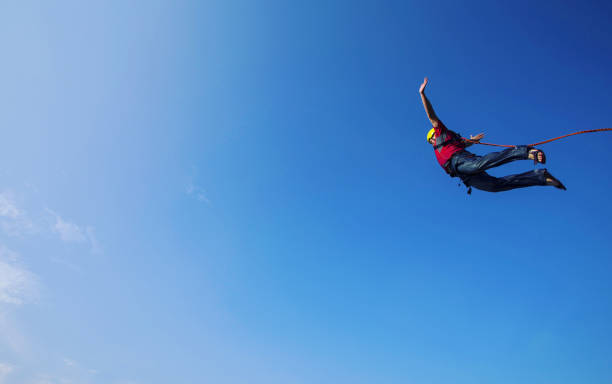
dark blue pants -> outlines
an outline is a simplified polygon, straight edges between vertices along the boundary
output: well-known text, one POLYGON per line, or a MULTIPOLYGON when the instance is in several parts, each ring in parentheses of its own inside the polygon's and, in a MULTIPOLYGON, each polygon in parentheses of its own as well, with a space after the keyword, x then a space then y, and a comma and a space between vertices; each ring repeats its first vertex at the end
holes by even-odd
POLYGON ((545 169, 541 169, 530 171, 524 173, 497 178, 486 173, 485 170, 505 164, 509 162, 517 160, 528 159, 528 155, 530 148, 526 146, 516 146, 518 147, 509 148, 499 152, 490 153, 484 156, 478 156, 468 151, 463 151, 456 154, 452 157, 448 166, 452 176, 460 177, 466 186, 472 186, 478 189, 491 192, 499 192, 513 189, 538 185, 546 185, 545 169))

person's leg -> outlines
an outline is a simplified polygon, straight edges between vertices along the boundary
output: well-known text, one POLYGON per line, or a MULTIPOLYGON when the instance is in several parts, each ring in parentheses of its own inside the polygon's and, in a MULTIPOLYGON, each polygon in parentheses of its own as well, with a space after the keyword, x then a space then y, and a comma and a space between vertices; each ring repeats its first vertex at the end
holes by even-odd
POLYGON ((451 159, 452 165, 457 173, 470 175, 479 173, 488 169, 502 165, 512 161, 527 159, 529 158, 531 148, 526 146, 519 146, 515 147, 509 148, 499 152, 493 152, 483 156, 478 156, 466 151, 457 154, 451 159))
POLYGON ((553 185, 546 181, 548 174, 546 169, 539 169, 519 174, 506 176, 497 178, 490 175, 485 172, 481 172, 473 175, 463 175, 462 179, 467 186, 472 186, 478 189, 490 192, 499 192, 519 188, 534 186, 538 186, 553 185))

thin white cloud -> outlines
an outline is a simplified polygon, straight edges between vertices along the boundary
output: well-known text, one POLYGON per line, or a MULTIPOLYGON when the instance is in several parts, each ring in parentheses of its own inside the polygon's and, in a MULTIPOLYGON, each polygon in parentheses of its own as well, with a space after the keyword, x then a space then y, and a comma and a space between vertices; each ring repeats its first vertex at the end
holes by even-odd
POLYGON ((57 235, 63 242, 76 244, 83 243, 89 244, 91 252, 95 254, 102 254, 102 248, 95 234, 93 226, 81 226, 64 218, 57 213, 49 209, 45 211, 53 217, 52 221, 46 225, 40 226, 33 223, 25 212, 17 206, 11 192, 2 192, 0 195, 0 229, 6 234, 10 236, 18 236, 42 234, 47 231, 40 231, 38 227, 45 227, 50 228, 51 232, 57 235))
POLYGON ((37 279, 35 275, 23 267, 19 265, 16 254, 0 244, 0 303, 18 305, 22 304, 35 298, 36 294, 37 279))
POLYGON ((20 214, 20 210, 16 206, 14 202, 10 196, 6 193, 0 193, 0 216, 13 219, 17 218, 20 214))
POLYGON ((91 252, 94 254, 102 254, 103 252, 102 248, 100 244, 95 235, 95 232, 93 227, 89 226, 86 229, 86 235, 90 245, 91 252))
POLYGON ((62 241, 70 243, 81 243, 86 241, 86 237, 83 230, 77 225, 73 223, 63 219, 59 215, 54 213, 55 217, 55 222, 52 226, 53 231, 59 235, 62 241))
POLYGON ((69 358, 64 358, 63 360, 66 366, 71 367, 73 367, 77 365, 76 361, 69 358))
MULTIPOLYGON (((12 314, 21 306, 38 301, 40 289, 39 278, 24 265, 19 254, 6 247, 2 242, 2 236, 27 236, 28 240, 35 241, 40 239, 47 240, 54 238, 63 242, 76 244, 85 247, 89 246, 91 253, 103 253, 93 226, 82 226, 70 221, 50 210, 39 212, 38 218, 34 223, 17 203, 12 192, 0 192, 0 344, 9 355, 16 356, 20 360, 27 361, 32 355, 35 346, 31 344, 20 322, 14 320, 12 314)), ((93 382, 99 371, 80 366, 78 362, 67 357, 60 358, 58 362, 67 375, 58 376, 41 373, 24 378, 25 372, 22 367, 16 367, 0 360, 0 384, 16 383, 17 376, 22 378, 18 381, 30 384, 85 384, 93 382)), ((79 268, 68 261, 51 256, 51 260, 67 265, 77 271, 79 268)))
POLYGON ((95 234, 95 229, 91 226, 80 226, 63 218, 55 212, 47 208, 48 213, 54 216, 54 221, 51 225, 51 230, 60 237, 61 240, 67 243, 85 243, 89 244, 91 253, 96 254, 102 254, 102 248, 95 234))
POLYGON ((200 202, 211 204, 210 200, 208 199, 206 190, 203 189, 197 186, 192 185, 194 184, 189 184, 186 189, 186 193, 191 196, 193 196, 200 202))
POLYGON ((7 192, 2 192, 0 195, 0 227, 4 233, 10 236, 20 236, 36 232, 33 224, 29 219, 23 210, 19 209, 13 198, 11 193, 7 192))
MULTIPOLYGON (((29 303, 34 302, 38 295, 38 278, 19 263, 19 255, 0 244, 0 343, 9 354, 14 356, 23 357, 28 355, 30 350, 30 344, 27 337, 21 329, 21 325, 19 321, 14 321, 12 314, 16 307, 29 303)), ((0 384, 4 382, 0 379, 0 384)), ((7 367, 4 367, 5 372, 7 367)))

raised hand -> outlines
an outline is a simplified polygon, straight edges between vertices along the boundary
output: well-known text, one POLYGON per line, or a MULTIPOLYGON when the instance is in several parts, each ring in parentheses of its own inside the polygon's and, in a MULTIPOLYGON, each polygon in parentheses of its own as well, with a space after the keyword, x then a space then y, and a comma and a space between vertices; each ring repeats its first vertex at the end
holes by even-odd
POLYGON ((423 82, 421 86, 420 85, 419 93, 424 93, 425 88, 428 82, 428 78, 426 77, 425 77, 423 82))

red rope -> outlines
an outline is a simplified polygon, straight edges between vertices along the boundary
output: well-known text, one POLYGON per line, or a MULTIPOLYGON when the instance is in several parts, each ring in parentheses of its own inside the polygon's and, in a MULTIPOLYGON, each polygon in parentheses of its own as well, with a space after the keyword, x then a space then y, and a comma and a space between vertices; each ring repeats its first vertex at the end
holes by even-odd
MULTIPOLYGON (((604 128, 600 129, 586 130, 572 133, 557 137, 547 140, 527 145, 532 147, 540 145, 547 143, 567 137, 580 134, 597 132, 608 131, 612 131, 612 128, 604 128)), ((507 145, 487 143, 479 142, 465 138, 462 139, 472 143, 477 144, 493 146, 504 147, 515 147, 515 145, 507 145)))

